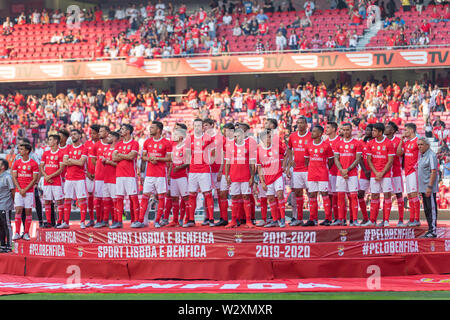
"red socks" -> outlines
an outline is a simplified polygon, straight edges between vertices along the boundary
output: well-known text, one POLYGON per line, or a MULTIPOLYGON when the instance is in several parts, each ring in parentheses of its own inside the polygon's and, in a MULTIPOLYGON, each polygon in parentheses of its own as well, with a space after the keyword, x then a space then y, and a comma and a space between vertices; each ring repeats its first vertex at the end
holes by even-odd
POLYGON ((262 220, 267 221, 267 212, 268 206, 267 199, 266 197, 262 197, 261 199, 260 197, 261 214, 261 216, 262 220))
POLYGON ((380 205, 380 199, 373 199, 371 200, 370 209, 370 213, 371 219, 370 217, 371 222, 376 222, 379 211, 380 205))
MULTIPOLYGON (((164 194, 159 194, 158 197, 157 216, 156 214, 155 222, 159 222, 162 216, 163 216, 165 204, 165 198, 166 198, 164 194)), ((144 217, 145 216, 142 216, 142 221, 144 217)))
POLYGON ((414 220, 419 221, 420 219, 420 201, 418 196, 415 197, 410 199, 410 221, 413 222, 414 220))
POLYGON ((123 218, 124 204, 124 196, 117 196, 116 199, 116 218, 118 222, 122 222, 123 221, 122 216, 123 218))
POLYGON ((251 213, 252 215, 251 208, 251 203, 250 199, 243 199, 243 204, 246 218, 246 222, 249 223, 251 222, 251 213))
POLYGON ((357 221, 358 217, 358 196, 356 192, 352 193, 350 193, 350 203, 351 221, 352 219, 355 223, 357 221))
POLYGON ((188 208, 186 202, 182 197, 180 200, 180 222, 181 220, 182 222, 186 215, 187 217, 186 213, 188 210, 188 208))
POLYGON ((58 205, 58 219, 57 223, 60 224, 61 224, 64 218, 65 210, 65 206, 63 202, 61 205, 58 205))
POLYGON ((344 220, 346 216, 345 207, 345 193, 343 192, 339 192, 337 193, 338 199, 338 219, 343 220, 344 220))
POLYGON ((21 214, 17 214, 16 212, 15 217, 15 231, 16 229, 15 233, 20 234, 21 222, 22 222, 21 219, 21 214))
POLYGON ((137 194, 135 195, 130 195, 130 203, 131 221, 133 222, 138 220, 139 218, 140 211, 138 195, 137 194))
MULTIPOLYGON (((332 217, 330 198, 329 196, 322 196, 323 203, 325 215, 325 218, 330 221, 331 221, 332 217)), ((316 215, 316 221, 318 217, 316 215)), ((344 200, 345 202, 345 199, 344 200)))
POLYGON ((112 198, 103 198, 104 209, 103 212, 103 221, 104 221, 108 222, 110 213, 114 221, 114 212, 115 211, 111 212, 113 209, 113 203, 112 198))
POLYGON ((366 221, 368 220, 367 206, 365 200, 365 198, 358 198, 359 206, 359 207, 361 211, 363 216, 363 220, 366 221))
POLYGON ((332 214, 334 215, 334 219, 338 219, 339 215, 338 204, 338 193, 332 193, 331 195, 332 201, 331 206, 332 204, 332 214))
POLYGON ((228 221, 228 199, 219 198, 219 206, 221 218, 226 221, 228 221))
POLYGON ((167 220, 169 219, 173 204, 172 203, 172 197, 167 197, 166 195, 165 200, 165 204, 164 219, 167 220))
MULTIPOLYGON (((103 218, 103 198, 94 197, 94 204, 97 217, 97 223, 101 222, 103 218)), ((80 220, 82 221, 86 220, 84 219, 80 220)))
MULTIPOLYGON (((81 218, 80 221, 83 222, 85 221, 87 213, 87 199, 85 198, 81 198, 83 199, 78 199, 78 203, 80 210, 80 214, 81 218)), ((100 222, 103 217, 101 215, 100 220, 100 222)), ((102 209, 101 212, 103 211, 102 209)))
POLYGON ((208 218, 210 220, 214 220, 214 200, 211 192, 207 192, 204 196, 205 196, 206 210, 207 208, 208 218))
MULTIPOLYGON (((174 223, 178 223, 179 222, 179 218, 180 204, 179 198, 176 198, 174 201, 172 198, 170 202, 172 206, 173 218, 174 219, 172 219, 174 223)), ((167 213, 167 210, 166 211, 167 213)))
POLYGON ((279 198, 278 200, 278 204, 280 219, 285 219, 285 199, 280 200, 279 198))
POLYGON ((51 203, 45 203, 45 214, 47 223, 51 223, 51 203))
POLYGON ((71 207, 72 199, 65 199, 64 202, 64 222, 67 224, 69 224, 69 222, 71 211, 71 207))
POLYGON ((304 200, 303 196, 299 196, 301 197, 296 197, 297 213, 297 219, 302 220, 303 220, 303 210, 304 200))
POLYGON ((190 207, 188 211, 189 215, 187 216, 189 217, 188 220, 193 221, 195 221, 195 217, 196 203, 197 195, 195 194, 190 194, 189 197, 189 207, 190 207))
POLYGON ((385 198, 383 204, 383 220, 385 221, 389 221, 391 209, 392 207, 392 202, 391 198, 385 198))
POLYGON ((251 192, 250 197, 251 213, 251 220, 254 220, 255 219, 256 203, 255 199, 253 194, 251 192))
POLYGON ((273 221, 278 221, 279 219, 279 215, 277 201, 272 201, 274 202, 270 202, 269 205, 271 210, 272 218, 273 221))
POLYGON ((26 215, 25 224, 24 234, 25 233, 27 233, 28 235, 29 231, 32 221, 32 215, 26 215))
POLYGON ((139 220, 139 222, 143 223, 145 214, 146 214, 147 208, 148 208, 149 196, 145 194, 143 194, 141 200, 140 212, 138 220, 139 220))
POLYGON ((88 208, 90 219, 90 220, 94 220, 94 196, 92 195, 88 195, 88 208))

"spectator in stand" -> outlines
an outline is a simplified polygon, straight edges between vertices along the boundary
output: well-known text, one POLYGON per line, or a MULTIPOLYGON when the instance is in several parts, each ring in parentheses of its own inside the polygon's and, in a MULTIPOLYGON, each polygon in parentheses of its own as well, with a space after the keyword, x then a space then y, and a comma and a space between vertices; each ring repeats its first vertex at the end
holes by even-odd
POLYGON ((395 16, 395 12, 397 11, 396 4, 394 0, 389 0, 387 4, 386 5, 387 12, 386 13, 388 18, 391 18, 395 16))
POLYGON ((404 13, 405 12, 407 12, 411 11, 411 4, 410 0, 401 0, 401 4, 403 8, 404 13))
POLYGON ((5 21, 2 26, 3 26, 3 35, 7 36, 12 34, 13 28, 13 24, 11 20, 10 22, 10 17, 7 17, 5 21))
POLYGON ((325 47, 330 49, 334 49, 336 47, 336 43, 334 39, 333 40, 332 36, 328 36, 328 39, 326 43, 325 42, 325 47))
POLYGON ((323 44, 323 41, 319 38, 319 34, 317 32, 314 36, 314 38, 310 41, 310 45, 311 49, 316 52, 321 51, 318 49, 321 49, 323 44))
POLYGON ((347 46, 347 36, 345 32, 338 26, 338 31, 337 31, 335 36, 336 38, 336 47, 339 48, 346 48, 347 46))
POLYGON ((223 25, 231 25, 232 19, 232 17, 227 11, 222 18, 222 21, 223 25))
POLYGON ((423 19, 422 24, 420 27, 420 30, 427 35, 431 35, 431 24, 425 19, 423 19))
MULTIPOLYGON (((354 31, 350 34, 348 36, 349 42, 349 46, 350 50, 356 50, 358 40, 358 36, 356 32, 356 30, 352 30, 354 31)), ((350 33, 350 31, 348 32, 350 33)))
POLYGON ((433 23, 437 23, 440 22, 442 17, 437 10, 437 8, 435 7, 433 7, 433 10, 430 16, 431 18, 431 20, 429 20, 433 23))
POLYGON ((419 14, 419 16, 421 15, 423 10, 424 0, 415 0, 416 8, 416 9, 419 14))
POLYGON ((24 12, 21 12, 20 16, 17 19, 17 25, 23 25, 27 23, 27 17, 24 12))
POLYGON ((427 33, 423 32, 422 32, 419 37, 418 42, 417 44, 421 46, 425 46, 429 45, 430 41, 428 36, 427 33))
POLYGON ((276 46, 276 51, 281 51, 285 50, 285 49, 287 45, 287 41, 286 39, 281 32, 278 32, 278 33, 275 40, 276 46))
POLYGON ((277 29, 276 33, 281 32, 285 38, 286 36, 287 38, 287 29, 285 28, 283 23, 281 22, 278 29, 277 29))
POLYGON ((232 31, 232 35, 236 37, 238 37, 242 35, 242 30, 240 25, 239 24, 239 20, 238 22, 236 19, 235 24, 232 31))
POLYGON ((356 9, 351 12, 351 17, 352 23, 351 21, 350 25, 360 25, 362 22, 362 18, 358 11, 356 9))
POLYGON ((299 39, 296 33, 295 34, 295 30, 291 30, 288 41, 288 45, 290 50, 297 50, 298 48, 298 43, 299 39))
POLYGON ((264 43, 263 45, 262 40, 261 38, 257 38, 257 40, 255 46, 255 50, 257 54, 260 54, 264 53, 264 43))
MULTIPOLYGON (((269 27, 267 21, 265 21, 263 22, 258 24, 258 30, 257 35, 263 36, 267 34, 268 34, 269 27)), ((252 22, 252 32, 253 30, 254 22, 253 24, 252 22)))
POLYGON ((309 0, 306 0, 303 7, 304 7, 305 13, 306 16, 309 17, 312 15, 315 9, 315 5, 313 1, 309 0))

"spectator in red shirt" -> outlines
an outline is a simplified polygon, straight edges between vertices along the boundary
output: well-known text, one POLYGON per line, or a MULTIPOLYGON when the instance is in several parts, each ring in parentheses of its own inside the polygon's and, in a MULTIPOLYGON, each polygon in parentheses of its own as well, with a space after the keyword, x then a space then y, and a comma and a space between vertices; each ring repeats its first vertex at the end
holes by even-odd
POLYGON ((336 34, 336 47, 339 48, 346 48, 347 46, 347 36, 343 30, 339 29, 337 33, 336 34))
POLYGON ((431 33, 431 24, 425 19, 424 18, 422 25, 420 27, 421 31, 427 35, 430 35, 431 33))

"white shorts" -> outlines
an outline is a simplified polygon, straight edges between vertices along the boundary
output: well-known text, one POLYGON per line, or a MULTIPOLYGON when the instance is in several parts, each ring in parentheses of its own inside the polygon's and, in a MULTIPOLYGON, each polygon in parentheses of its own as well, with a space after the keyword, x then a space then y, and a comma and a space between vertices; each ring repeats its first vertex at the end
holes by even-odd
POLYGON ((137 195, 138 193, 138 182, 136 177, 116 177, 116 196, 124 196, 137 195))
POLYGON ((187 177, 180 177, 182 178, 175 179, 171 179, 170 182, 169 188, 171 197, 184 197, 188 195, 188 181, 187 177))
POLYGON ((94 183, 94 197, 99 198, 103 198, 104 190, 104 181, 102 180, 95 180, 94 183))
POLYGON ((202 193, 206 192, 211 191, 212 187, 212 179, 211 173, 189 173, 188 182, 188 189, 189 193, 197 193, 199 189, 202 193))
POLYGON ((87 192, 89 193, 93 193, 94 191, 94 187, 95 185, 94 180, 90 180, 89 178, 86 178, 86 182, 87 192))
POLYGON ((375 180, 376 179, 372 177, 370 180, 370 189, 372 194, 384 193, 389 192, 393 192, 392 180, 389 176, 389 178, 384 178, 379 182, 375 180))
POLYGON ((359 190, 358 177, 356 176, 349 176, 348 179, 345 179, 341 176, 337 176, 336 183, 336 192, 356 192, 359 190))
POLYGON ((17 207, 22 207, 26 209, 35 208, 35 201, 34 192, 27 192, 25 196, 26 197, 21 196, 18 191, 15 193, 14 202, 14 206, 17 207))
POLYGON ((405 182, 406 189, 406 193, 408 194, 416 192, 418 192, 418 176, 417 172, 414 172, 405 177, 406 183, 405 182))
POLYGON ((338 192, 336 190, 336 186, 337 176, 331 175, 329 175, 329 182, 328 182, 329 184, 328 189, 330 193, 334 193, 338 192))
POLYGON ((307 188, 307 179, 308 173, 306 172, 293 172, 292 175, 292 179, 290 180, 293 180, 292 187, 295 189, 303 189, 307 188))
POLYGON ((401 176, 397 176, 399 177, 392 177, 392 183, 393 189, 395 194, 402 193, 403 193, 403 180, 401 176))
POLYGON ((284 192, 284 183, 283 178, 282 176, 272 183, 273 184, 267 185, 267 189, 266 194, 267 196, 271 196, 275 195, 277 191, 281 191, 280 190, 284 192))
POLYGON ((62 186, 51 186, 53 185, 47 186, 45 185, 42 187, 43 191, 43 200, 46 201, 56 201, 64 199, 64 195, 62 186))
POLYGON ((212 189, 220 189, 220 182, 217 181, 218 172, 217 174, 217 172, 215 173, 211 173, 212 185, 212 189))
POLYGON ((143 188, 143 193, 146 194, 146 193, 153 194, 163 194, 167 192, 167 182, 166 177, 145 177, 143 188))
POLYGON ((86 181, 84 180, 66 180, 64 186, 64 197, 67 199, 80 199, 87 198, 87 194, 88 194, 86 186, 86 181))
POLYGON ((329 182, 327 181, 308 181, 307 184, 308 192, 329 192, 329 182))
POLYGON ((103 192, 103 198, 110 198, 115 199, 116 197, 116 184, 110 183, 104 183, 103 192))
POLYGON ((248 180, 247 182, 232 182, 230 186, 230 195, 238 195, 242 194, 243 195, 247 195, 251 194, 251 189, 249 185, 249 184, 248 180))
POLYGON ((228 191, 229 189, 229 188, 226 178, 224 174, 222 174, 222 175, 219 188, 220 191, 228 191))
POLYGON ((365 191, 366 193, 369 189, 370 185, 370 181, 366 179, 359 179, 359 190, 361 191, 365 191))

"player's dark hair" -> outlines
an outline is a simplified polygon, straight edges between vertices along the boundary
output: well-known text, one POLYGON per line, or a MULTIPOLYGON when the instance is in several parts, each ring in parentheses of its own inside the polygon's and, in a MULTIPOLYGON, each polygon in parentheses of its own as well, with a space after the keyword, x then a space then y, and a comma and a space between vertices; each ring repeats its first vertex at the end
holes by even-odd
POLYGON ((244 131, 245 132, 249 130, 250 128, 250 126, 246 123, 239 123, 239 126, 243 126, 245 128, 244 131))
POLYGON ((9 162, 5 159, 1 158, 3 159, 0 159, 0 165, 4 165, 3 166, 5 169, 5 171, 9 169, 9 162))
POLYGON ((91 130, 96 132, 97 134, 99 131, 101 126, 97 124, 94 124, 90 126, 90 128, 91 130))
POLYGON ((346 122, 341 124, 343 126, 347 126, 351 128, 352 128, 352 124, 350 122, 346 122))
POLYGON ((336 130, 338 129, 338 126, 336 122, 330 121, 326 123, 328 124, 326 125, 329 125, 336 130))
POLYGON ((187 130, 187 126, 183 123, 176 123, 176 126, 184 130, 187 130))
POLYGON ((397 125, 397 124, 391 121, 390 121, 386 124, 390 126, 394 129, 394 134, 396 131, 397 133, 399 129, 397 125))
POLYGON ((27 143, 22 143, 21 145, 20 143, 20 147, 24 147, 27 151, 28 149, 29 154, 32 150, 32 148, 31 144, 27 143))
POLYGON ((207 123, 206 124, 214 126, 215 125, 215 121, 209 118, 207 118, 203 120, 203 123, 207 123))
POLYGON ((415 133, 417 129, 417 128, 416 124, 412 123, 407 123, 406 125, 405 123, 405 128, 409 128, 413 130, 415 133))
POLYGON ((373 129, 376 129, 377 131, 381 131, 383 134, 385 130, 385 127, 383 123, 376 123, 373 125, 373 129))
POLYGON ((109 127, 104 125, 100 125, 102 126, 99 126, 99 131, 102 127, 103 128, 109 133, 111 131, 109 127))
POLYGON ((130 133, 131 134, 133 133, 134 129, 132 125, 128 124, 123 124, 122 127, 125 127, 130 133))
POLYGON ((51 136, 50 134, 48 138, 52 138, 56 140, 59 145, 61 139, 59 135, 53 134, 51 136))
POLYGON ((265 138, 265 137, 271 133, 271 129, 266 129, 262 130, 259 134, 259 139, 261 140, 265 138))
POLYGON ((58 132, 58 133, 63 135, 67 138, 69 138, 70 134, 69 131, 68 131, 64 129, 60 129, 58 132))
POLYGON ((162 122, 158 121, 152 121, 152 124, 155 124, 162 133, 164 126, 162 122))
POLYGON ((202 122, 203 124, 203 120, 199 118, 196 118, 196 120, 195 118, 193 122, 202 122))
POLYGON ((119 132, 115 131, 110 131, 109 134, 110 134, 118 139, 120 138, 120 136, 119 132))
POLYGON ((297 118, 297 122, 298 120, 302 120, 307 123, 307 120, 305 116, 300 116, 297 118))
POLYGON ((231 123, 227 123, 222 127, 225 129, 233 129, 233 130, 235 129, 235 125, 234 124, 230 122, 231 123))
POLYGON ((73 129, 69 132, 73 133, 71 132, 75 132, 81 135, 82 135, 81 131, 77 129, 73 129))
POLYGON ((273 125, 275 130, 278 126, 278 123, 276 119, 272 118, 268 118, 267 121, 271 122, 273 125))
POLYGON ((27 138, 22 138, 22 143, 25 144, 30 144, 31 146, 31 143, 29 139, 27 138))
POLYGON ((323 135, 324 129, 323 127, 319 125, 315 125, 314 128, 317 128, 323 135))

